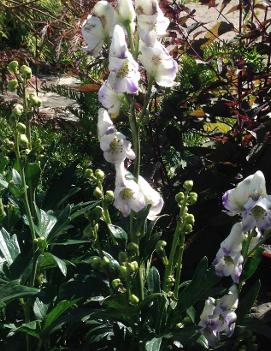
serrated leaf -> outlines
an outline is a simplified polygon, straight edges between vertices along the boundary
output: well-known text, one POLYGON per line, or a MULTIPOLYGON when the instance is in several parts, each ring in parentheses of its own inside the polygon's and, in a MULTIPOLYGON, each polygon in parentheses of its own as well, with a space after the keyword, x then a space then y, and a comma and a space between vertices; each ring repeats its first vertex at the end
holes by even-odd
POLYGON ((164 338, 160 337, 158 338, 154 338, 146 342, 145 346, 145 350, 148 351, 159 351, 162 343, 162 339, 164 338))
POLYGON ((16 258, 20 253, 20 248, 17 240, 17 236, 15 234, 11 236, 4 228, 0 228, 0 251, 4 257, 8 265, 11 265, 16 258))

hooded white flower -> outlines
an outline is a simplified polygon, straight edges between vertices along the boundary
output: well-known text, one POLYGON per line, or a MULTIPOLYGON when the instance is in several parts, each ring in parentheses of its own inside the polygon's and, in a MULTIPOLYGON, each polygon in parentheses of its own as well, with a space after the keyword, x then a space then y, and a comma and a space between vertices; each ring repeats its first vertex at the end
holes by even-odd
POLYGON ((228 338, 233 334, 235 326, 235 322, 237 318, 235 311, 238 306, 238 290, 236 285, 232 285, 227 294, 216 300, 210 296, 205 302, 205 306, 200 316, 200 320, 199 325, 201 328, 201 332, 206 338, 208 342, 209 346, 216 346, 220 338, 221 334, 225 334, 228 338))
MULTIPOLYGON (((132 187, 133 189, 137 189, 137 200, 138 198, 138 191, 143 197, 144 201, 144 205, 141 209, 142 209, 150 204, 150 209, 147 218, 152 221, 156 219, 157 215, 161 212, 164 203, 163 199, 159 193, 150 186, 150 185, 143 177, 139 176, 138 182, 137 184, 135 180, 131 173, 126 170, 123 163, 115 165, 116 173, 116 189, 121 189, 124 187, 132 187)), ((140 201, 140 206, 142 203, 140 201)), ((138 211, 133 210, 136 212, 138 211)))
POLYGON ((214 267, 216 271, 217 275, 222 276, 232 276, 231 277, 235 283, 239 282, 239 279, 242 272, 243 261, 243 257, 241 253, 242 247, 242 242, 244 238, 242 223, 236 223, 232 228, 231 232, 228 236, 221 244, 219 249, 213 262, 214 267))
POLYGON ((124 96, 123 94, 119 94, 115 92, 115 91, 112 87, 109 80, 107 80, 101 87, 98 93, 98 97, 99 101, 103 106, 103 107, 107 109, 112 118, 116 118, 119 114, 124 96))
POLYGON ((230 215, 240 214, 244 209, 245 204, 247 203, 249 199, 256 200, 267 195, 266 191, 266 187, 264 175, 261 171, 258 171, 254 174, 249 176, 242 181, 234 188, 228 191, 223 195, 222 200, 224 207, 228 210, 230 215))
POLYGON ((118 22, 122 24, 125 28, 125 26, 130 24, 132 26, 132 30, 134 31, 135 25, 134 23, 136 15, 135 10, 133 5, 132 0, 118 0, 117 6, 116 10, 118 15, 118 22))
POLYGON ((111 119, 110 118, 108 113, 106 109, 100 108, 98 111, 98 122, 97 126, 98 132, 98 139, 100 140, 102 136, 106 135, 104 134, 109 134, 116 131, 115 127, 111 119))
POLYGON ((126 139, 126 136, 121 133, 116 131, 112 131, 104 135, 100 138, 100 146, 104 154, 104 157, 107 162, 115 164, 119 164, 121 163, 127 158, 132 160, 135 159, 135 154, 131 147, 131 142, 126 139))
POLYGON ((134 59, 128 49, 123 28, 117 24, 114 29, 113 36, 110 48, 109 57, 109 69, 111 73, 109 77, 110 83, 112 87, 116 93, 123 93, 136 94, 138 90, 138 83, 140 78, 140 74, 138 70, 138 63, 134 59))
POLYGON ((165 87, 170 87, 174 85, 174 80, 175 80, 178 68, 177 62, 171 57, 166 49, 160 42, 156 40, 153 46, 148 46, 143 43, 143 41, 140 41, 140 48, 141 54, 139 55, 139 59, 143 65, 147 72, 149 77, 155 80, 158 85, 165 87))
POLYGON ((161 37, 165 35, 170 22, 168 18, 165 17, 158 4, 158 0, 145 1, 147 0, 136 0, 135 3, 140 38, 145 42, 153 43, 152 38, 157 38, 161 37))
POLYGON ((143 177, 139 176, 138 183, 140 189, 143 194, 145 199, 146 205, 150 205, 150 209, 147 218, 152 221, 156 219, 157 216, 161 211, 163 207, 164 203, 164 201, 160 193, 153 189, 150 185, 143 177))
POLYGON ((104 42, 107 38, 112 36, 112 33, 115 22, 115 12, 111 4, 106 1, 100 1, 94 6, 92 15, 88 15, 87 19, 83 22, 82 27, 82 34, 84 39, 87 43, 86 51, 90 52, 93 56, 97 56, 101 50, 103 46, 104 42))

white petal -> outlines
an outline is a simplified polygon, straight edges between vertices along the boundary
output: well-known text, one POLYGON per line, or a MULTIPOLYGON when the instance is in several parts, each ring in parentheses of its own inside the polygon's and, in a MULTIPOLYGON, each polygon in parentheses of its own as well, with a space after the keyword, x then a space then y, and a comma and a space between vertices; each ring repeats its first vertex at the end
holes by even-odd
POLYGON ((111 37, 112 35, 116 20, 116 14, 114 9, 111 4, 106 1, 101 0, 97 2, 93 9, 93 14, 98 17, 99 17, 102 23, 103 23, 104 34, 111 37))
POLYGON ((114 125, 108 114, 107 110, 100 108, 98 111, 98 123, 97 127, 98 131, 98 136, 99 140, 104 135, 105 135, 108 130, 114 128, 114 125))
POLYGON ((117 10, 119 17, 119 21, 122 22, 122 23, 127 21, 132 22, 135 20, 135 16, 136 16, 133 4, 131 0, 118 0, 117 10))

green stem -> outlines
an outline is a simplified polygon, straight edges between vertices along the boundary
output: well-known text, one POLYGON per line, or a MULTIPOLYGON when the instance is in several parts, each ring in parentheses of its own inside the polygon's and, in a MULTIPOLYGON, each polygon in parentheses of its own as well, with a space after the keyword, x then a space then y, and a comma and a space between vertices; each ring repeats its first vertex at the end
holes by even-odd
POLYGON ((144 278, 145 270, 144 263, 141 263, 139 269, 139 279, 140 295, 140 301, 143 301, 144 299, 144 278))
POLYGON ((183 256, 185 245, 185 232, 182 230, 180 234, 180 246, 177 261, 176 276, 175 281, 174 292, 174 296, 177 301, 178 298, 179 288, 181 276, 183 256))

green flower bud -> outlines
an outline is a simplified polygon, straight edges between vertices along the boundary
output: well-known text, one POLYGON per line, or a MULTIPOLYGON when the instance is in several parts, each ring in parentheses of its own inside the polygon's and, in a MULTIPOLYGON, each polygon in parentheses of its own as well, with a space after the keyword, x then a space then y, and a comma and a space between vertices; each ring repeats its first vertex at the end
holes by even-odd
POLYGON ((188 225, 189 224, 193 225, 195 223, 195 219, 193 215, 194 214, 186 214, 185 217, 185 221, 188 225))
POLYGON ((132 254, 135 255, 139 255, 139 245, 133 242, 130 242, 127 247, 128 251, 132 254))
POLYGON ((105 176, 104 172, 100 169, 96 169, 95 171, 95 175, 98 180, 102 182, 103 182, 103 181, 105 177, 105 176))
POLYGON ((120 279, 118 278, 113 280, 112 280, 111 284, 114 289, 117 289, 123 285, 120 279))
POLYGON ((173 275, 170 275, 167 279, 167 285, 169 286, 173 286, 175 282, 175 279, 173 275))
POLYGON ((28 98, 28 100, 30 104, 30 106, 35 107, 40 107, 41 105, 41 99, 37 96, 33 94, 30 94, 28 98))
POLYGON ((126 266, 122 265, 119 267, 120 276, 122 280, 123 279, 124 281, 127 280, 128 274, 128 270, 126 266))
POLYGON ((103 216, 104 212, 103 208, 100 206, 96 206, 93 210, 92 212, 93 214, 94 219, 99 220, 101 220, 99 219, 103 216))
POLYGON ((12 79, 14 80, 11 80, 8 82, 7 89, 12 92, 16 91, 16 90, 18 86, 18 81, 16 79, 12 79))
POLYGON ((93 269, 97 269, 97 270, 101 268, 102 260, 99 256, 92 256, 90 259, 90 265, 91 265, 93 269))
POLYGON ((110 190, 106 191, 104 198, 104 200, 106 203, 107 204, 112 204, 114 200, 114 192, 110 190))
POLYGON ((20 104, 15 104, 12 110, 12 114, 16 117, 20 117, 23 113, 24 109, 22 105, 20 104))
POLYGON ((189 195, 188 200, 191 205, 195 204, 197 202, 198 198, 198 194, 195 192, 191 192, 189 195))
POLYGON ((26 131, 26 125, 20 122, 17 124, 17 129, 19 133, 24 134, 26 131))
POLYGON ((127 262, 128 258, 128 257, 126 253, 126 252, 121 251, 120 253, 119 251, 118 258, 119 262, 122 263, 127 262))
POLYGON ((85 172, 86 177, 90 179, 93 178, 94 174, 92 169, 86 169, 85 172))
POLYGON ((18 73, 18 69, 19 65, 17 61, 15 60, 14 60, 10 62, 7 67, 10 72, 14 73, 18 73))
POLYGON ((185 232, 187 233, 191 233, 193 230, 193 226, 191 224, 187 224, 185 227, 185 232))
POLYGON ((133 261, 129 263, 128 262, 128 266, 127 264, 129 270, 131 270, 129 271, 133 273, 137 272, 139 267, 138 268, 138 263, 137 261, 133 261))
POLYGON ((131 294, 129 300, 131 304, 137 305, 139 303, 139 299, 135 294, 131 294))
POLYGON ((20 72, 23 78, 28 79, 30 79, 32 76, 32 72, 31 68, 25 65, 22 65, 20 69, 20 72))
POLYGON ((98 199, 102 199, 103 198, 103 194, 102 190, 98 187, 96 187, 93 192, 93 196, 98 199))
POLYGON ((20 134, 19 137, 19 143, 21 147, 26 148, 28 147, 29 142, 27 137, 26 134, 20 134))
POLYGON ((45 237, 41 236, 42 237, 36 238, 35 237, 34 242, 40 250, 45 251, 43 250, 47 249, 48 246, 47 241, 45 237))
POLYGON ((158 251, 164 251, 164 249, 167 244, 167 242, 162 240, 160 240, 156 243, 155 250, 158 251))
POLYGON ((180 193, 176 194, 175 199, 177 203, 182 203, 185 197, 184 193, 182 192, 178 192, 180 193))
POLYGON ((191 180, 186 180, 183 185, 183 188, 187 191, 191 191, 193 187, 193 181, 191 180))

